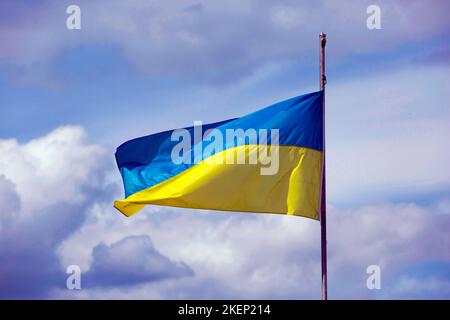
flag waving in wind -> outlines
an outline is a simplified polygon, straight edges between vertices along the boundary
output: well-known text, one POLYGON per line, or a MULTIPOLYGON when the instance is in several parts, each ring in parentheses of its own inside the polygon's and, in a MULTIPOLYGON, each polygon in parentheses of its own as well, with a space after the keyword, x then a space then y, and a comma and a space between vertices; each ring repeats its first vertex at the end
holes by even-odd
POLYGON ((203 125, 196 123, 191 127, 167 131, 131 140, 118 147, 116 153, 116 160, 123 179, 126 199, 115 201, 114 206, 125 215, 129 216, 140 210, 146 204, 227 211, 274 213, 295 215, 319 219, 323 158, 323 92, 319 91, 286 100, 239 118, 203 125))

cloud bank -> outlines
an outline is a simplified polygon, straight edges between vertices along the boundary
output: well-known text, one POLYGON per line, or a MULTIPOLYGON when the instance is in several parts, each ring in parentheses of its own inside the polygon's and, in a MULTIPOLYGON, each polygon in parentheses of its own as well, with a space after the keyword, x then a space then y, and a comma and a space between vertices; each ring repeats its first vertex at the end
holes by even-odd
MULTIPOLYGON (((4 262, 0 267, 0 297, 5 298, 227 298, 317 298, 320 293, 320 259, 319 224, 312 220, 274 215, 215 213, 200 214, 190 210, 149 207, 129 220, 111 209, 112 200, 121 194, 118 180, 111 179, 109 162, 102 147, 87 143, 81 127, 62 127, 46 135, 23 144, 13 140, 0 140, 0 149, 8 158, 2 157, 0 181, 2 218, 0 244, 0 256, 4 262), (65 268, 72 263, 82 267, 82 291, 72 291, 65 288, 65 268)), ((330 296, 334 298, 449 298, 450 260, 446 252, 450 242, 447 232, 449 227, 450 199, 444 198, 428 205, 419 205, 413 202, 345 208, 331 207, 329 211, 329 250, 330 296), (382 290, 374 292, 365 287, 367 265, 378 264, 382 271, 382 290)))
POLYGON ((93 260, 89 270, 85 276, 87 286, 130 286, 141 283, 193 275, 192 271, 185 263, 175 263, 168 258, 162 255, 155 249, 149 236, 128 236, 119 241, 108 246, 102 243, 93 248, 92 253, 93 260))

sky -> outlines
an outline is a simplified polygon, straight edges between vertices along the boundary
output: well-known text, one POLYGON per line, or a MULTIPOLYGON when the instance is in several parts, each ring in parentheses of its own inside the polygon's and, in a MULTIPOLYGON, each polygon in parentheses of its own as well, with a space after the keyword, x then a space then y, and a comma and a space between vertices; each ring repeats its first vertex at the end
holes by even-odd
POLYGON ((149 206, 127 219, 111 206, 125 195, 114 158, 115 147, 130 139, 168 129, 190 126, 195 121, 212 122, 240 116, 281 100, 318 90, 319 32, 326 32, 326 116, 329 298, 334 299, 450 299, 450 152, 448 140, 450 136, 450 26, 448 1, 364 0, 275 1, 261 0, 217 1, 116 1, 0 1, 0 299, 45 299, 320 299, 320 225, 317 221, 291 216, 206 211, 149 206), (66 29, 67 7, 73 3, 81 8, 81 30, 66 29), (68 290, 66 267, 77 264, 81 269, 81 290, 68 290), (374 4, 381 8, 381 29, 367 29, 367 6, 374 4), (366 284, 370 264, 381 267, 381 289, 369 290, 366 284))

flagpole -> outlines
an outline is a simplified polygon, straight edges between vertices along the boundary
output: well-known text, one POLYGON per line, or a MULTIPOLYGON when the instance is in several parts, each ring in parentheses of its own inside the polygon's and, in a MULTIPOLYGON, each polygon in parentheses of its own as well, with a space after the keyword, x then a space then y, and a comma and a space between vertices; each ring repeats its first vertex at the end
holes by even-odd
POLYGON ((322 300, 328 300, 327 281, 327 250, 326 227, 326 189, 325 150, 325 87, 326 83, 325 70, 325 55, 326 35, 322 31, 319 36, 320 42, 320 88, 323 92, 323 123, 322 127, 323 133, 323 152, 322 183, 320 212, 321 234, 321 251, 322 273, 322 300))

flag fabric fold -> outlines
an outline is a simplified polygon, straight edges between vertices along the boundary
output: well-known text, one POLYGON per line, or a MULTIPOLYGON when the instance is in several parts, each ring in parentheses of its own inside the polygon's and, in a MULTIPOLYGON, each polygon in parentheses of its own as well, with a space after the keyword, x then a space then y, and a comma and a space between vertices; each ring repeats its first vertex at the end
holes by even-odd
POLYGON ((124 183, 125 199, 115 201, 114 206, 126 216, 130 216, 148 204, 189 208, 244 212, 274 213, 295 215, 319 219, 323 157, 323 92, 319 91, 292 98, 272 105, 242 117, 201 126, 201 133, 196 126, 162 132, 131 140, 118 147, 116 153, 116 161, 124 183), (189 144, 182 140, 188 138, 189 144))

